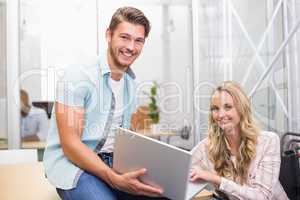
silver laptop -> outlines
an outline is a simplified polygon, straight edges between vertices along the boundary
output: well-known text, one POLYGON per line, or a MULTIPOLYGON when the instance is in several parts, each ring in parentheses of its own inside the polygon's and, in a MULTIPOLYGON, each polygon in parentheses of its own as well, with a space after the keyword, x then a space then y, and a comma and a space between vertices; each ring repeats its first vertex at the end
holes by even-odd
POLYGON ((142 182, 155 186, 161 186, 164 190, 163 196, 167 197, 173 200, 189 200, 193 197, 205 187, 207 183, 193 183, 189 181, 189 177, 192 153, 167 144, 159 141, 125 129, 119 128, 115 138, 114 150, 113 169, 120 173, 124 173, 143 168, 147 168, 147 174, 140 178, 142 182))

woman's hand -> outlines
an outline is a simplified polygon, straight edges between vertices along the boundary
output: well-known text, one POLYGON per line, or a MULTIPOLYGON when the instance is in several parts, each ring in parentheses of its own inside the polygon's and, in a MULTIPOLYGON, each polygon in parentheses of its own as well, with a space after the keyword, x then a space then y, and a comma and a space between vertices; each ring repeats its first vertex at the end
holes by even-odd
POLYGON ((208 171, 199 169, 198 168, 196 169, 191 169, 190 174, 190 181, 194 182, 197 181, 204 181, 209 182, 215 184, 219 186, 221 182, 221 177, 208 171))
POLYGON ((114 174, 111 178, 111 186, 119 190, 135 195, 140 195, 152 197, 158 197, 162 196, 163 192, 162 188, 155 187, 142 183, 138 178, 146 174, 146 169, 142 169, 138 170, 120 175, 118 174, 114 174))

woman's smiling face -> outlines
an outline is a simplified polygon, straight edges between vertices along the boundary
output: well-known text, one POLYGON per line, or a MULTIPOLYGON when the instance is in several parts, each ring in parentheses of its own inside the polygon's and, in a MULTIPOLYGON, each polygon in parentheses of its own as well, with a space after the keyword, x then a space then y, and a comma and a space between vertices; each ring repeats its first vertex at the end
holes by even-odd
POLYGON ((240 116, 236 108, 234 100, 230 94, 225 91, 217 91, 213 94, 211 102, 211 112, 214 122, 216 122, 219 127, 223 130, 225 134, 228 133, 237 128, 239 128, 240 118, 240 116))

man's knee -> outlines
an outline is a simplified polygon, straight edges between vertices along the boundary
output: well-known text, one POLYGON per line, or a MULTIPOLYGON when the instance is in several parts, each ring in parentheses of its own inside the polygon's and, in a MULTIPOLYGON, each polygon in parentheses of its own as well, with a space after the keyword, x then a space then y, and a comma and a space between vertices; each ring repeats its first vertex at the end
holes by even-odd
POLYGON ((117 199, 116 195, 113 189, 108 186, 105 182, 94 176, 90 174, 84 172, 80 177, 77 184, 76 188, 69 190, 62 190, 58 189, 59 196, 64 200, 71 200, 69 199, 76 200, 117 200, 117 199))

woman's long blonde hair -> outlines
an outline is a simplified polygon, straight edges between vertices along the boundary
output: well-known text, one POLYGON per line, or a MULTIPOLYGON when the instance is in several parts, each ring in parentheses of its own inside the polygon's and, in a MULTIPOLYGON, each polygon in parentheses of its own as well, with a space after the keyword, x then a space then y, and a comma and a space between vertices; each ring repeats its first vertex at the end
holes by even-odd
POLYGON ((213 95, 217 92, 226 92, 232 96, 234 103, 236 109, 240 117, 239 125, 241 137, 241 141, 236 158, 236 165, 234 165, 230 158, 231 154, 226 144, 226 140, 222 130, 213 119, 212 115, 212 111, 210 111, 209 118, 209 125, 208 129, 209 139, 208 150, 209 158, 213 164, 214 168, 218 175, 229 178, 242 184, 247 183, 248 177, 248 172, 250 165, 251 161, 254 159, 256 152, 257 135, 259 134, 259 129, 254 120, 252 116, 251 104, 249 99, 245 93, 238 84, 231 81, 224 82, 214 90, 213 95))

